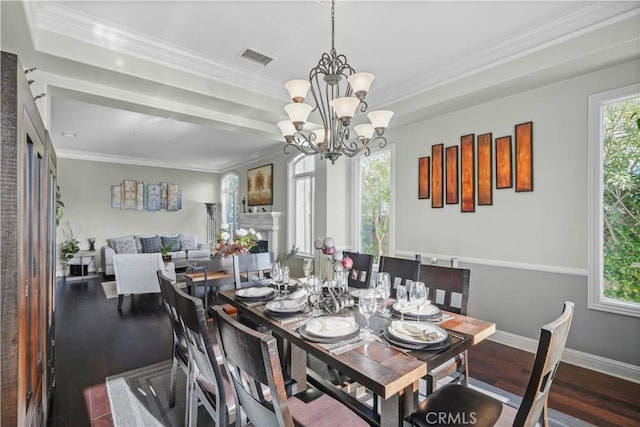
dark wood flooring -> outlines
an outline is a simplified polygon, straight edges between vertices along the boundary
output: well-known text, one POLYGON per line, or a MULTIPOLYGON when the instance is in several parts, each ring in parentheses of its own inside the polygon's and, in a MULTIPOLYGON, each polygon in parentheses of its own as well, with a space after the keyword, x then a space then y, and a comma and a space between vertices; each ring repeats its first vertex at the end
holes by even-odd
MULTIPOLYGON (((58 284, 56 315, 56 384, 51 401, 49 427, 99 426, 111 424, 108 401, 104 384, 105 377, 169 359, 171 355, 171 327, 168 319, 158 304, 158 298, 153 296, 137 296, 132 300, 126 297, 121 314, 117 309, 117 298, 106 300, 98 278, 84 283, 58 284)), ((554 380, 550 397, 550 407, 599 426, 640 426, 640 385, 571 365, 562 364, 554 380)), ((534 355, 489 341, 485 341, 474 348, 470 354, 471 376, 521 396, 526 387, 534 355)))

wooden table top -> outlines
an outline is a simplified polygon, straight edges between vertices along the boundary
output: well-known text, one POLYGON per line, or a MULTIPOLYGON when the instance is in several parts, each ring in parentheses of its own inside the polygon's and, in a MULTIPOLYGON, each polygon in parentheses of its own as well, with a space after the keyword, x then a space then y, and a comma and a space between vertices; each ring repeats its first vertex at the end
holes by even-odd
MULTIPOLYGON (((401 351, 383 342, 373 341, 358 348, 339 355, 333 354, 316 343, 303 339, 296 328, 311 318, 306 317, 290 322, 278 320, 267 315, 264 311, 264 302, 256 303, 246 303, 235 299, 235 290, 227 290, 219 293, 223 299, 256 319, 277 334, 288 340, 297 346, 347 375, 385 399, 402 392, 420 379, 430 370, 457 354, 471 347, 495 332, 495 324, 466 316, 448 313, 451 317, 439 325, 450 332, 452 346, 440 352, 416 351, 407 352, 401 351)), ((362 316, 355 310, 343 310, 338 316, 362 316)))
MULTIPOLYGON (((233 275, 222 271, 206 271, 206 280, 208 281, 212 280, 227 279, 233 279, 233 275)), ((205 278, 205 271, 199 271, 197 272, 189 273, 185 273, 184 276, 189 281, 197 283, 198 282, 204 282, 205 278)))

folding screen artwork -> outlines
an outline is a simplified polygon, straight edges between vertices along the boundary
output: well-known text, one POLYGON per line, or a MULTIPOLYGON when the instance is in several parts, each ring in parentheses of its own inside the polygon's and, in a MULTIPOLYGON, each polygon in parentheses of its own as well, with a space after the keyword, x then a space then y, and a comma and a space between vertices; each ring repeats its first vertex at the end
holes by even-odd
POLYGON ((158 211, 162 210, 173 211, 177 211, 181 209, 182 201, 182 195, 178 185, 169 183, 149 184, 145 182, 132 180, 125 180, 120 184, 111 186, 111 207, 123 210, 137 210, 158 211))
POLYGON ((533 191, 533 161, 532 138, 532 122, 515 125, 515 170, 516 180, 515 191, 520 192, 533 191))
POLYGON ((430 181, 429 183, 430 173, 429 169, 430 167, 430 157, 419 157, 418 187, 419 199, 430 199, 430 181))
POLYGON ((510 188, 513 186, 512 181, 512 143, 511 136, 503 136, 505 137, 496 138, 495 142, 496 150, 496 188, 499 189, 510 188))
POLYGON ((493 179, 492 144, 492 133, 488 133, 477 136, 477 175, 478 205, 492 205, 492 183, 493 179))
POLYGON ((460 188, 461 186, 461 212, 475 212, 475 167, 474 134, 461 136, 460 149, 460 157, 461 179, 460 188))
POLYGON ((432 208, 443 208, 443 191, 444 187, 443 174, 443 157, 444 145, 442 144, 432 145, 432 157, 431 155, 432 162, 431 166, 432 170, 431 185, 432 183, 432 208))
POLYGON ((458 146, 451 146, 446 148, 446 204, 458 204, 458 146))

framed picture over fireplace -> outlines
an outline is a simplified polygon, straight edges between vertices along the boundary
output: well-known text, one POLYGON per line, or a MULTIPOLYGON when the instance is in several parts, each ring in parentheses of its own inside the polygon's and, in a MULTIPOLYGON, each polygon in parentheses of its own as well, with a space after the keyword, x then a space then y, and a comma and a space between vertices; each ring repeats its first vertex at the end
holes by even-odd
POLYGON ((273 164, 269 164, 257 168, 249 169, 247 173, 247 192, 248 206, 273 205, 273 189, 272 185, 273 181, 272 175, 273 169, 273 164))

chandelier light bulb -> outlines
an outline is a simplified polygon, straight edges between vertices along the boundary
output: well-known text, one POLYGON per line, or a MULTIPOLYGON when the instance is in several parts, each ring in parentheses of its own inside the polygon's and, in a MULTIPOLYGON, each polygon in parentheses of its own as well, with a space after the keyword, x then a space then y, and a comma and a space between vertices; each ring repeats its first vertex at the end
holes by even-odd
POLYGON ((368 113, 367 115, 369 118, 373 127, 378 135, 381 135, 387 127, 394 113, 392 111, 384 110, 379 110, 368 113))
POLYGON ((335 99, 330 102, 330 104, 333 108, 337 116, 346 127, 351 119, 355 114, 357 108, 361 101, 357 98, 353 97, 341 97, 335 99))
POLYGON ((285 87, 288 91, 292 100, 296 103, 302 103, 306 97, 306 95, 310 87, 310 82, 305 80, 298 79, 296 80, 291 80, 285 83, 285 87))
POLYGON ((293 124, 297 130, 301 130, 313 108, 311 105, 303 103, 291 103, 284 106, 285 110, 289 116, 290 120, 293 124))
POLYGON ((368 92, 370 88, 371 84, 375 77, 373 74, 366 72, 359 72, 349 76, 348 79, 349 84, 354 92, 358 99, 363 100, 368 92))
POLYGON ((374 128, 371 124, 367 123, 363 124, 362 124, 354 126, 354 129, 359 137, 362 137, 365 141, 369 141, 372 137, 374 132, 374 128))
POLYGON ((289 120, 285 120, 278 122, 277 125, 285 139, 288 137, 292 137, 296 131, 295 127, 291 121, 289 120))

